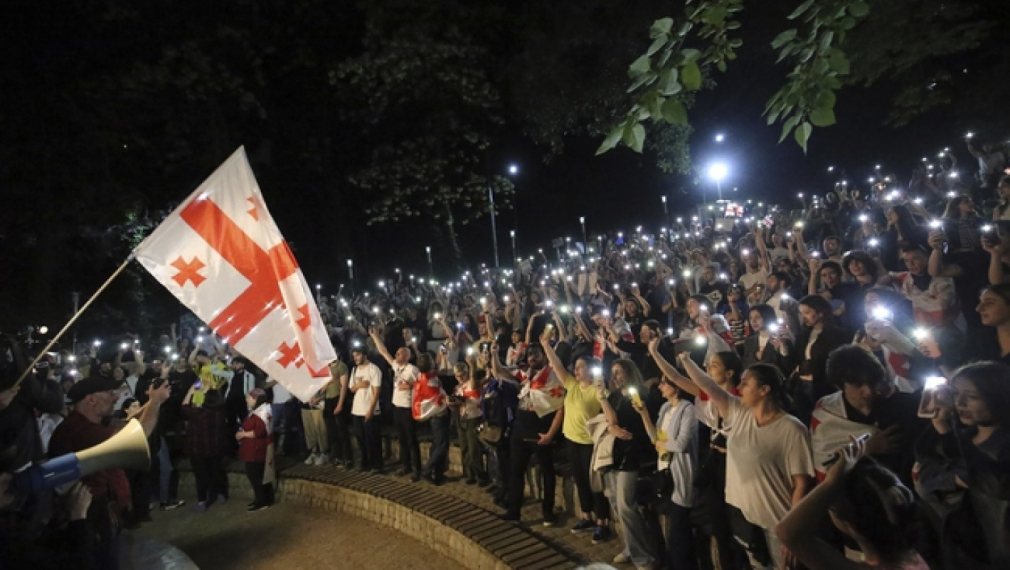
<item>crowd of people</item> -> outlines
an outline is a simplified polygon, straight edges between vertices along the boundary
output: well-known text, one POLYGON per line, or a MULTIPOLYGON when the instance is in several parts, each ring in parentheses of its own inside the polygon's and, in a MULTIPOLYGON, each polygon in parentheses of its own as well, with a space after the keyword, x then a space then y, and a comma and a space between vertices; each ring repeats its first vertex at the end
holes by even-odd
MULTIPOLYGON (((316 299, 340 358, 329 366, 332 378, 310 401, 300 402, 210 332, 185 330, 150 339, 125 336, 117 346, 48 355, 20 388, 0 384, 4 539, 19 533, 38 546, 22 556, 41 556, 56 541, 76 557, 84 550, 104 569, 115 554, 116 532, 147 520, 151 509, 179 508, 173 466, 187 456, 196 477, 198 512, 228 498, 224 466, 231 456, 242 460, 256 495, 250 513, 272 504, 272 456, 304 447, 307 464, 366 470, 444 485, 453 430, 461 452, 464 484, 486 487, 506 520, 520 521, 528 484, 540 501, 542 525, 558 525, 555 501, 558 467, 576 483, 578 515, 570 530, 595 543, 618 539, 623 548, 613 562, 644 568, 1008 568, 1010 562, 1010 404, 1010 184, 1005 155, 994 145, 978 150, 968 142, 980 165, 977 176, 960 173, 954 151, 921 161, 907 184, 879 170, 863 186, 841 181, 823 196, 790 196, 777 204, 753 201, 707 205, 654 231, 616 231, 516 261, 512 268, 483 268, 449 283, 394 272, 374 288, 316 299), (17 491, 15 473, 29 463, 93 445, 136 416, 149 434, 156 465, 148 473, 104 472, 43 501, 17 491), (383 429, 396 435, 399 457, 384 458, 383 429), (430 454, 423 461, 418 438, 431 434, 430 454)), ((24 365, 23 342, 7 344, 8 369, 24 365)))

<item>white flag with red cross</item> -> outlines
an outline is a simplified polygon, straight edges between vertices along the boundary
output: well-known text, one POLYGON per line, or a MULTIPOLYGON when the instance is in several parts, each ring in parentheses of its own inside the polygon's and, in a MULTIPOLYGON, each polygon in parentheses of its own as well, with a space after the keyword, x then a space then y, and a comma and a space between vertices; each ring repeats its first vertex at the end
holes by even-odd
POLYGON ((225 341, 256 364, 300 399, 307 401, 330 377, 327 364, 337 358, 309 287, 292 253, 267 209, 243 148, 239 149, 212 174, 135 249, 134 255, 151 274, 225 341))

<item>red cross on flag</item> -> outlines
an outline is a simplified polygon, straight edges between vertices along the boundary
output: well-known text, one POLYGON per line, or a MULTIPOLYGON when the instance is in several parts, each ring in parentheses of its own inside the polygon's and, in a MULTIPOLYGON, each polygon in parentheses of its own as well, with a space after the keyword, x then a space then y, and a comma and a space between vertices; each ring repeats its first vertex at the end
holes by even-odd
POLYGON ((134 251, 135 256, 151 274, 220 336, 300 399, 307 401, 330 377, 327 364, 337 358, 310 290, 291 252, 266 207, 243 148, 239 149, 208 178, 157 228, 134 251))

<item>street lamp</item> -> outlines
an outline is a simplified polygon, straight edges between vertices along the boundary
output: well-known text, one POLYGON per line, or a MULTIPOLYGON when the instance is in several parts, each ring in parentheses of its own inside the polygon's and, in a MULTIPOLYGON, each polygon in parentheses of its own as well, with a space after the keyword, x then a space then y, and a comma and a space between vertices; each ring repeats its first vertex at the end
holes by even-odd
POLYGON ((511 229, 510 234, 512 249, 512 257, 518 260, 516 246, 516 231, 511 229))
POLYGON ((493 248, 495 264, 495 268, 500 266, 499 262, 497 238, 496 227, 496 218, 493 192, 493 188, 489 183, 488 190, 490 209, 491 227, 493 248))
POLYGON ((429 278, 433 278, 433 266, 431 254, 431 247, 426 245, 426 251, 427 259, 429 267, 429 278))
POLYGON ((718 199, 722 201, 721 192, 721 181, 725 178, 728 173, 728 167, 723 163, 718 162, 711 164, 708 170, 708 176, 717 182, 718 199))
POLYGON ((579 220, 581 227, 583 239, 583 247, 588 248, 587 241, 588 243, 585 223, 585 216, 580 216, 579 220))
POLYGON ((723 142, 725 138, 724 134, 720 133, 717 133, 715 137, 715 142, 719 143, 723 142))
MULTIPOLYGON (((518 218, 517 214, 518 206, 518 192, 516 188, 515 182, 513 179, 513 233, 518 232, 518 218)), ((508 166, 507 171, 510 177, 516 177, 520 170, 518 164, 513 163, 508 166)), ((515 239, 513 235, 513 243, 515 239)))

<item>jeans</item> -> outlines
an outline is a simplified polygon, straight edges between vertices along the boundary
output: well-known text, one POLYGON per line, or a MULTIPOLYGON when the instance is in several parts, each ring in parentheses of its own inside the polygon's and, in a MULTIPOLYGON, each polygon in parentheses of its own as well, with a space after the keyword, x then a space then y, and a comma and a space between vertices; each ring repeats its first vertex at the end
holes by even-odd
POLYGON ((486 478, 486 471, 483 458, 483 447, 477 435, 477 427, 481 424, 482 418, 475 418, 467 419, 460 417, 458 427, 458 439, 460 447, 463 471, 469 479, 486 478))
POLYGON ((416 474, 421 473, 421 458, 419 444, 417 436, 417 427, 410 408, 394 407, 394 422, 398 433, 400 452, 400 462, 403 469, 411 471, 416 474))
POLYGON ((246 462, 245 465, 247 477, 254 492, 254 502, 257 506, 272 505, 274 500, 273 484, 269 483, 264 484, 263 481, 265 469, 265 462, 246 462))
POLYGON ((611 503, 615 510, 617 518, 621 525, 622 537, 624 544, 623 554, 631 560, 637 568, 655 565, 656 558, 650 538, 653 534, 643 515, 638 509, 636 494, 638 471, 627 471, 611 470, 604 474, 605 485, 610 495, 611 503))
POLYGON ((159 480, 159 501, 162 503, 167 503, 172 500, 171 485, 172 474, 174 469, 171 460, 168 444, 165 438, 161 436, 161 444, 157 455, 157 459, 159 480))
POLYGON ((595 520, 606 521, 610 519, 610 503, 602 492, 594 492, 591 487, 591 476, 590 472, 594 448, 594 444, 582 444, 568 441, 568 459, 571 466, 579 500, 580 509, 587 520, 593 520, 589 517, 595 516, 595 520))
POLYGON ((449 444, 450 413, 443 413, 442 415, 431 418, 429 422, 432 432, 433 441, 425 471, 429 473, 434 477, 441 478, 447 469, 449 444))
POLYGON ((365 416, 358 416, 354 415, 352 417, 357 435, 359 445, 362 455, 361 465, 362 469, 370 469, 381 470, 383 466, 382 448, 381 435, 379 429, 379 415, 373 415, 367 422, 365 416))
POLYGON ((523 500, 525 483, 525 475, 531 456, 537 457, 543 478, 542 516, 547 520, 553 518, 555 502, 556 480, 552 445, 541 445, 534 441, 526 441, 514 434, 511 441, 511 463, 509 467, 508 492, 508 514, 519 516, 523 500))

